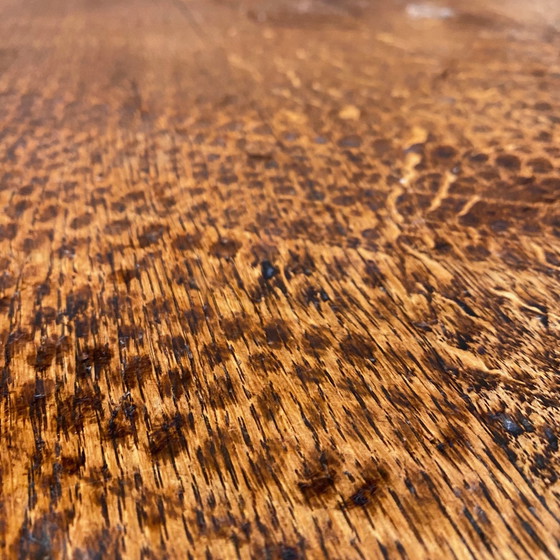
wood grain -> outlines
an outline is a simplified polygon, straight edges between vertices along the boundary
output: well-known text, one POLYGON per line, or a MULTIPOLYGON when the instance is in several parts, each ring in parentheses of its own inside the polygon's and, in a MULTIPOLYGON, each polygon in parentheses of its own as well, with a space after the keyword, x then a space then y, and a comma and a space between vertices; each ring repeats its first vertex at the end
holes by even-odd
POLYGON ((1 0, 0 5, 0 541, 4 558, 376 559, 553 558, 560 557, 559 419, 560 133, 560 9, 554 0, 426 3, 310 0, 1 0))

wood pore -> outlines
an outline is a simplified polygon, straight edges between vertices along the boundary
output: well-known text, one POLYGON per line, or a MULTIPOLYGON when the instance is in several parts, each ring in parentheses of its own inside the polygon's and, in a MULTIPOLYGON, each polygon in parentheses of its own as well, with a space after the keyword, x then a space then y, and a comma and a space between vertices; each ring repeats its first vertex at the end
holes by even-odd
POLYGON ((560 139, 560 5, 554 1, 425 2, 345 0, 0 0, 0 558, 45 559, 499 559, 560 557, 559 417, 560 139))

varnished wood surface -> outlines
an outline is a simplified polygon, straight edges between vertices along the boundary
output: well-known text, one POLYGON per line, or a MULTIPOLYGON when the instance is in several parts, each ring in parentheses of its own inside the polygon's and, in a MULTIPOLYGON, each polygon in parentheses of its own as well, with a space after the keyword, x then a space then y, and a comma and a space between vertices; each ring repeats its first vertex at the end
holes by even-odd
POLYGON ((310 0, 0 0, 0 539, 3 558, 106 559, 343 559, 558 558, 560 537, 558 380, 560 229, 560 8, 555 0, 426 3, 310 0))

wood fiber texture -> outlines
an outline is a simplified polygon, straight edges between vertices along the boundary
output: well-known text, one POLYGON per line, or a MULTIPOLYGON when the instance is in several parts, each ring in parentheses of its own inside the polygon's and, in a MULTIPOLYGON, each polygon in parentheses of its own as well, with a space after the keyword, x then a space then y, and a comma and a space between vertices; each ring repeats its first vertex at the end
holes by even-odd
POLYGON ((468 559, 556 558, 560 557, 559 438, 560 116, 560 8, 556 2, 485 1, 436 3, 352 0, 0 0, 0 557, 26 559, 468 559))

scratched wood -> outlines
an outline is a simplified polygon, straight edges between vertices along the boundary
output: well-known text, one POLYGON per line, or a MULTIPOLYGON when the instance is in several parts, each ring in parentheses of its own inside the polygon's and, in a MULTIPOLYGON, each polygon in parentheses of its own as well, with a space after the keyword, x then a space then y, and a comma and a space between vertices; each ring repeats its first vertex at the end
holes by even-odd
POLYGON ((308 0, 0 0, 0 557, 25 559, 172 558, 339 559, 560 558, 559 416, 560 138, 560 6, 548 0, 427 3, 308 0))

